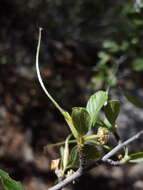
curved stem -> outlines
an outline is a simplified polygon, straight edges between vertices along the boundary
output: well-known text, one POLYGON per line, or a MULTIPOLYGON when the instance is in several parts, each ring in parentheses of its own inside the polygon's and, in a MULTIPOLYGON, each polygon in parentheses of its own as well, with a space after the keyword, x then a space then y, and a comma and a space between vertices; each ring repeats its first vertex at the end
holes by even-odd
POLYGON ((39 64, 39 56, 40 48, 41 40, 41 36, 42 28, 39 28, 39 35, 37 48, 36 57, 36 70, 39 82, 42 88, 45 93, 55 106, 61 113, 64 117, 65 116, 65 112, 54 99, 47 90, 44 84, 40 73, 39 64))

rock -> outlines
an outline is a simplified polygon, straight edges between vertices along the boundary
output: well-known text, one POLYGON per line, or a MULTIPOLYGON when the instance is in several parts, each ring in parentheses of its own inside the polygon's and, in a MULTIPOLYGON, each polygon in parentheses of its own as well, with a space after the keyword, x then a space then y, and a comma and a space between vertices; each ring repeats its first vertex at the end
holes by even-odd
POLYGON ((143 190, 143 181, 141 180, 139 180, 135 182, 133 186, 134 186, 135 189, 133 190, 143 190))
POLYGON ((130 180, 134 180, 134 181, 138 179, 139 181, 139 179, 142 180, 143 180, 143 163, 139 163, 141 164, 136 164, 130 168, 129 167, 128 173, 128 177, 132 179, 130 180))

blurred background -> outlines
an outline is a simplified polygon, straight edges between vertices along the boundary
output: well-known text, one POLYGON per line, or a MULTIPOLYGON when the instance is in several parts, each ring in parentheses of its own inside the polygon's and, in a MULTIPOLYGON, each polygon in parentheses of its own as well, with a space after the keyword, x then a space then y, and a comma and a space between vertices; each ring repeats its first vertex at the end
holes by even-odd
MULTIPOLYGON (((84 106, 87 100, 91 94, 100 89, 106 89, 110 87, 110 96, 121 100, 121 112, 118 119, 119 133, 122 139, 126 139, 134 134, 142 128, 143 124, 143 23, 143 2, 140 0, 111 0, 106 1, 102 0, 93 1, 91 0, 25 0, 21 1, 17 0, 1 0, 0 3, 0 168, 5 170, 15 179, 23 182, 26 190, 40 190, 47 189, 55 183, 56 179, 54 172, 50 170, 50 161, 59 157, 57 149, 51 148, 44 152, 43 147, 49 144, 58 142, 64 140, 69 131, 61 115, 50 102, 42 90, 38 82, 35 69, 35 58, 38 35, 38 28, 43 27, 42 43, 40 54, 40 67, 45 84, 49 91, 62 107, 70 111, 73 106, 84 106), (128 101, 120 90, 119 86, 129 93, 137 106, 128 101)), ((139 190, 143 189, 143 164, 128 165, 119 167, 100 166, 86 174, 74 184, 64 189, 76 190, 80 189, 85 190, 95 187, 101 190, 139 190)), ((129 149, 131 152, 143 150, 143 141, 137 140, 129 149)))

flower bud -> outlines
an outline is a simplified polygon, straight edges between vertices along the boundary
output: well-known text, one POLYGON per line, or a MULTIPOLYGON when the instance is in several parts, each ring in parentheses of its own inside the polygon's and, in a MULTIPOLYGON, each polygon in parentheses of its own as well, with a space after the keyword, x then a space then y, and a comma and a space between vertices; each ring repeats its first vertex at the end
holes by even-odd
POLYGON ((107 143, 109 138, 109 130, 103 127, 99 127, 97 133, 98 137, 98 141, 103 145, 107 143))

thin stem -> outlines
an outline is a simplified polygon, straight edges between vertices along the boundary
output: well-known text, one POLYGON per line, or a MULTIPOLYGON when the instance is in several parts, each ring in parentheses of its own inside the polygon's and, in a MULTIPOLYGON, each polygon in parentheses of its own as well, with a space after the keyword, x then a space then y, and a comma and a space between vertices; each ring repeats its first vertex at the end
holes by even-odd
POLYGON ((94 140, 87 140, 86 142, 92 143, 93 144, 98 145, 107 150, 110 151, 112 148, 107 145, 103 145, 98 142, 94 140))
POLYGON ((99 137, 99 135, 92 135, 84 137, 85 141, 86 140, 94 139, 99 137))
POLYGON ((120 161, 115 161, 111 159, 107 159, 105 162, 113 166, 117 166, 122 165, 126 162, 120 161))
MULTIPOLYGON (((49 144, 44 147, 45 152, 46 150, 47 149, 51 147, 60 146, 65 144, 65 141, 61 141, 61 142, 53 144, 49 144)), ((77 143, 77 140, 69 140, 68 143, 72 144, 73 143, 77 143)))
POLYGON ((40 73, 39 64, 39 56, 40 48, 41 40, 41 36, 42 28, 39 28, 39 35, 37 48, 36 57, 36 70, 39 82, 42 88, 45 93, 55 106, 61 113, 64 117, 65 113, 65 112, 53 98, 47 90, 44 84, 40 73))
POLYGON ((137 133, 137 134, 125 141, 119 144, 108 153, 102 158, 102 161, 105 161, 114 155, 120 150, 127 145, 137 139, 141 137, 139 136, 142 136, 143 134, 143 130, 141 130, 141 131, 137 133))

